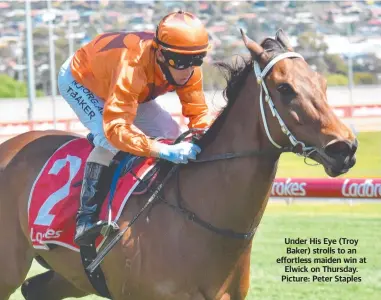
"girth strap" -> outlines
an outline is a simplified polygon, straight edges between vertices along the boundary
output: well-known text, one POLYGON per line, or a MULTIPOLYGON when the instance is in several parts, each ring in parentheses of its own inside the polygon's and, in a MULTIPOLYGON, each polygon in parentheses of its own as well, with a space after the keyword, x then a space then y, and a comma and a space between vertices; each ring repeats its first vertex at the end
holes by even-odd
POLYGON ((108 289, 104 275, 99 265, 91 272, 87 271, 87 267, 92 263, 97 256, 95 245, 95 239, 91 246, 80 246, 80 253, 83 266, 84 266, 85 272, 89 280, 93 287, 97 292, 100 296, 110 299, 112 299, 108 289))

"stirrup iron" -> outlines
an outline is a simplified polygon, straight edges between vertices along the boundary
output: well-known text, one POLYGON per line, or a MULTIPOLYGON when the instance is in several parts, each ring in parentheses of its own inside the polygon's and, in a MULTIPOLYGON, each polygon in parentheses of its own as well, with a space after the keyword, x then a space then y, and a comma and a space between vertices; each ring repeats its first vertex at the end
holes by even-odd
MULTIPOLYGON (((119 227, 117 223, 115 222, 110 222, 112 223, 108 223, 102 226, 100 233, 102 235, 105 237, 107 237, 111 232, 118 231, 119 229, 119 227)), ((101 222, 103 221, 98 221, 101 222)))

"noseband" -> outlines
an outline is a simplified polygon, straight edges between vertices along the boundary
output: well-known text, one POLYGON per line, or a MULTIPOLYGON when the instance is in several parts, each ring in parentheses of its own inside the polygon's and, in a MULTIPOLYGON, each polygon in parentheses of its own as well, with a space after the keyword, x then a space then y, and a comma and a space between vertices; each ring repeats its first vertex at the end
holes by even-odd
POLYGON ((283 147, 276 143, 272 137, 269 130, 264 108, 263 97, 263 90, 265 93, 265 102, 268 104, 273 117, 276 117, 283 133, 288 137, 290 142, 292 146, 292 151, 301 156, 308 157, 313 152, 317 150, 315 147, 307 147, 304 142, 298 141, 288 128, 282 119, 277 110, 272 100, 266 85, 265 81, 265 77, 276 63, 286 58, 290 58, 295 57, 304 59, 300 54, 293 52, 288 52, 279 55, 273 58, 266 66, 262 72, 257 61, 254 61, 254 72, 257 79, 258 86, 261 86, 260 93, 260 110, 262 119, 266 134, 269 140, 276 148, 281 149, 288 149, 285 147, 283 147))

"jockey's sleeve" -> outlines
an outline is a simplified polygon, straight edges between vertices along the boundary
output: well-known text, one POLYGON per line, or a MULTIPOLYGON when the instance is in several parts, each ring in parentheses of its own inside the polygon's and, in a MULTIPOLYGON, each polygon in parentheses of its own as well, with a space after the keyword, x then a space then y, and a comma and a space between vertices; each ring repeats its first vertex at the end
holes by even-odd
POLYGON ((146 76, 143 69, 136 67, 127 67, 120 72, 118 77, 111 81, 110 94, 105 103, 103 115, 103 126, 106 137, 114 147, 120 150, 140 156, 150 156, 151 151, 152 141, 141 131, 133 124, 137 111, 139 94, 143 89, 146 84, 146 76))
POLYGON ((180 101, 182 105, 182 113, 184 116, 189 118, 188 128, 204 128, 209 127, 212 121, 211 117, 208 114, 208 106, 206 105, 205 98, 203 90, 202 77, 202 73, 200 67, 196 67, 194 70, 194 73, 191 78, 185 86, 177 88, 176 91, 179 97, 180 101))

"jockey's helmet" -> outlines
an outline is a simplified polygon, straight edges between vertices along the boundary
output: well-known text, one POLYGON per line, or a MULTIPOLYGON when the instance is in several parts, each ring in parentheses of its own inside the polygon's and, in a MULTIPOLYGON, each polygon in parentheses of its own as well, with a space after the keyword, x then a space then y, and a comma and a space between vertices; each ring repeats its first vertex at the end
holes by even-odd
POLYGON ((184 69, 193 66, 201 66, 203 59, 210 48, 208 34, 201 20, 189 12, 185 12, 180 10, 180 11, 171 13, 164 17, 158 24, 154 41, 157 48, 161 50, 165 59, 166 64, 177 69, 184 69))

